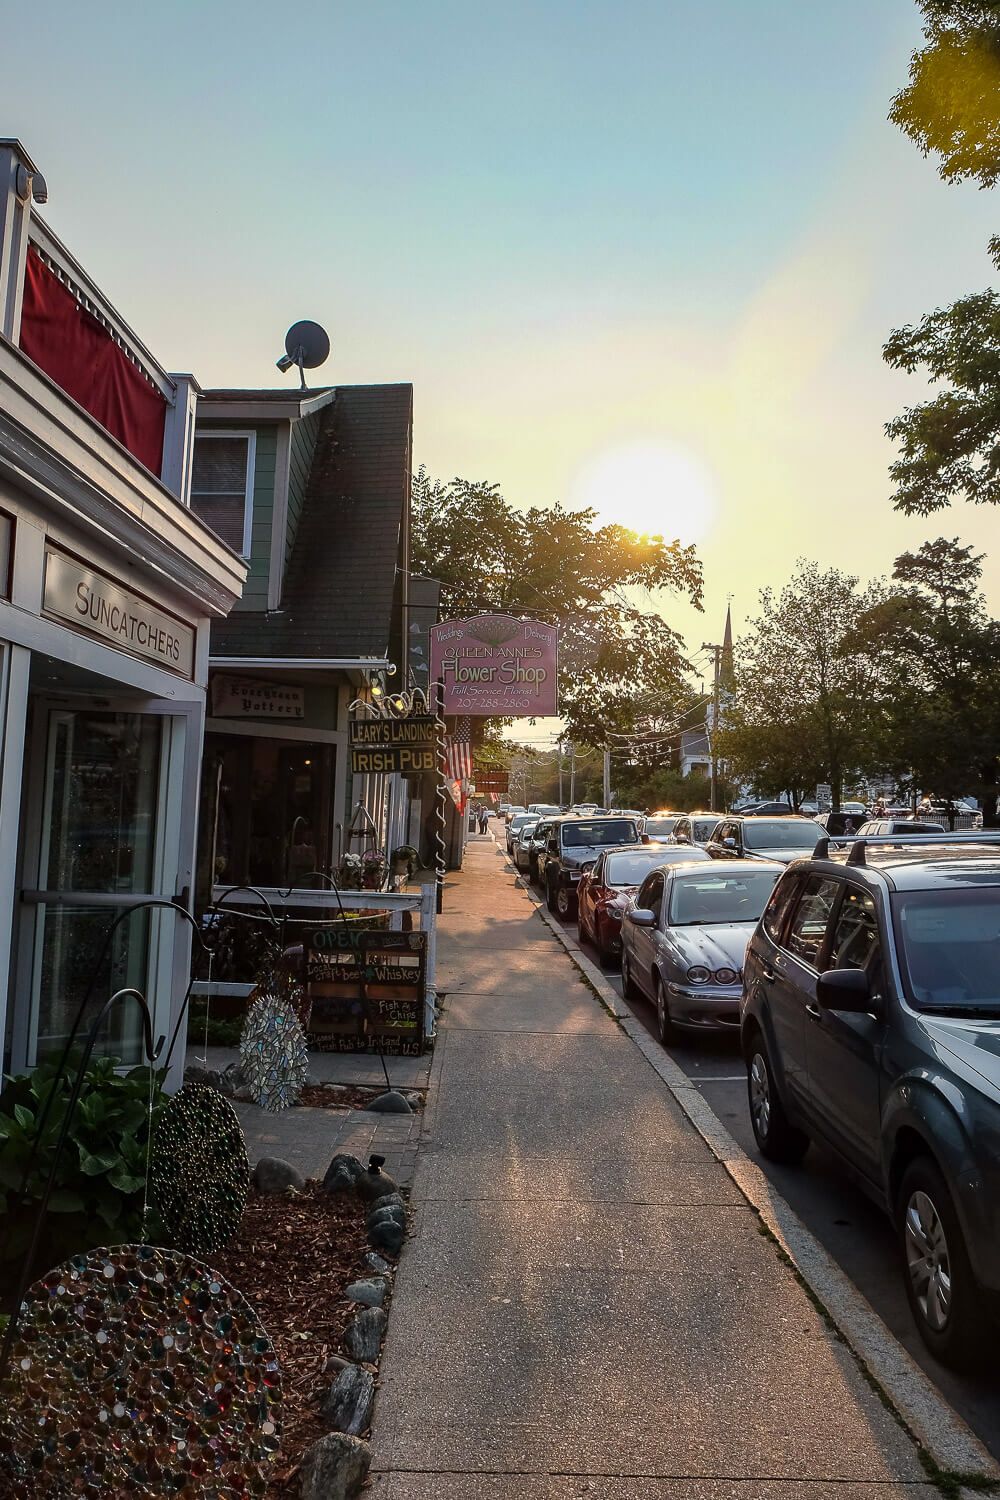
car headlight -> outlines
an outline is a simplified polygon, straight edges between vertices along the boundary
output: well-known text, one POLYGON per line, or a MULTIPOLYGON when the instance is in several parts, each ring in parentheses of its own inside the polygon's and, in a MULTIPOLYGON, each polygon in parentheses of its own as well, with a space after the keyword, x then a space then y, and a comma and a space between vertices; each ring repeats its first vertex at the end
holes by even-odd
POLYGON ((688 981, 695 984, 700 984, 709 982, 712 976, 707 967, 699 965, 688 968, 686 977, 688 981))
POLYGON ((722 985, 731 985, 736 983, 739 979, 739 975, 737 971, 728 967, 723 967, 715 971, 713 976, 716 983, 722 985))

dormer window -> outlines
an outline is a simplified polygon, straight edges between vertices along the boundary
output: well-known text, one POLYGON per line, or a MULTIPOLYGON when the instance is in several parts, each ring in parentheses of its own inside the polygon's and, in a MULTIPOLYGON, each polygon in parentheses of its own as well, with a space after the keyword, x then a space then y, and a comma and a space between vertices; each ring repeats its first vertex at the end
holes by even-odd
POLYGON ((198 433, 195 439, 191 492, 191 509, 236 553, 249 558, 251 545, 255 447, 255 433, 251 431, 220 431, 198 433))

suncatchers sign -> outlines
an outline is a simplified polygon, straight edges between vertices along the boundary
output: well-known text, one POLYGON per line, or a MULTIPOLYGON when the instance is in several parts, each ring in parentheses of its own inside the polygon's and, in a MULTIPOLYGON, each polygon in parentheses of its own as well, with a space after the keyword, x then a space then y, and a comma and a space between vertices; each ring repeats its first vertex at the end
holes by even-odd
POLYGON ((557 665, 558 631, 554 626, 504 615, 480 615, 469 619, 439 623, 431 628, 431 680, 440 683, 443 695, 439 710, 447 715, 510 716, 555 716, 557 712, 557 665))

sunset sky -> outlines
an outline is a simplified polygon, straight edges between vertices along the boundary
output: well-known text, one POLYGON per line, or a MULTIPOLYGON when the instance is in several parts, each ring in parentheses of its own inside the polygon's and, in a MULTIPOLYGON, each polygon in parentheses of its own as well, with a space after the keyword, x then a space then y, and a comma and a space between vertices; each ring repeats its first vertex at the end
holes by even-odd
MULTIPOLYGON (((942 532, 986 547, 997 518, 960 507, 936 519, 904 521, 891 511, 882 424, 925 387, 882 366, 880 348, 890 328, 991 280, 985 240, 998 228, 992 195, 945 185, 885 118, 920 33, 914 0, 657 0, 514 0, 499 8, 448 0, 286 6, 218 0, 161 7, 60 2, 18 10, 18 67, 5 80, 2 132, 20 136, 49 180, 48 219, 168 369, 192 369, 204 384, 273 385, 285 327, 303 315, 325 323, 335 344, 323 381, 414 381, 416 458, 434 474, 496 481, 520 503, 595 503, 606 517, 698 542, 706 573, 706 618, 666 611, 694 644, 718 638, 729 593, 737 625, 755 608, 758 588, 785 581, 801 554, 874 575, 888 569, 896 552, 942 532)), ((991 600, 1000 609, 1000 562, 987 565, 991 600)))

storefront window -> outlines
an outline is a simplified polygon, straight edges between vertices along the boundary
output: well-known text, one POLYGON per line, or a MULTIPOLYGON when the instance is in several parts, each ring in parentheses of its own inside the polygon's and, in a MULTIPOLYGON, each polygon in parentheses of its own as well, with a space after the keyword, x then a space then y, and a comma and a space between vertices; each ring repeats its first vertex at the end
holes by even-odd
MULTIPOLYGON (((35 1058, 60 1048, 89 987, 96 1007, 119 988, 133 986, 144 993, 148 982, 150 917, 139 911, 122 921, 107 945, 108 929, 125 906, 89 905, 81 897, 99 894, 143 895, 153 890, 163 721, 155 716, 55 709, 48 714, 39 871, 40 900, 36 922, 33 1003, 35 1058)), ((135 1006, 113 1012, 99 1046, 130 1063, 139 1060, 140 1022, 135 1006)))
POLYGON ((209 734, 205 740, 202 822, 199 843, 204 887, 211 881, 217 885, 287 886, 306 882, 315 871, 330 871, 334 749, 329 745, 261 738, 209 734))

